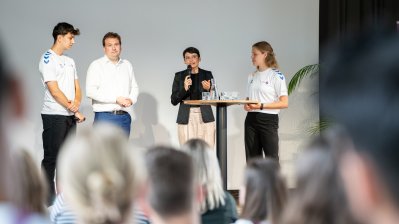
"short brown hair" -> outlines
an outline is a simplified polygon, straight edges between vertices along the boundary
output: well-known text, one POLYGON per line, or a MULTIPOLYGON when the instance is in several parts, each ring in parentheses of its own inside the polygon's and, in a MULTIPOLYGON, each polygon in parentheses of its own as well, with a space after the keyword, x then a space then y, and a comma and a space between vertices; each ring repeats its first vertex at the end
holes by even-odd
POLYGON ((117 33, 111 32, 109 32, 105 34, 102 40, 102 44, 104 48, 105 46, 105 40, 109 38, 115 38, 119 40, 120 45, 122 44, 120 35, 117 33))
POLYGON ((171 147, 157 146, 147 151, 145 158, 148 172, 149 186, 149 202, 152 208, 162 217, 168 217, 182 214, 192 209, 192 204, 194 197, 194 171, 193 162, 190 156, 184 152, 180 151, 171 147))

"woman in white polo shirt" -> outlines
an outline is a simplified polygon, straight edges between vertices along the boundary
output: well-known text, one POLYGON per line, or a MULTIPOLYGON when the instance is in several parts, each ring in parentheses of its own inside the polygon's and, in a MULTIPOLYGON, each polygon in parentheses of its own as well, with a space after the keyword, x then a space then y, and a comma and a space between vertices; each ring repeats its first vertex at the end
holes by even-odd
POLYGON ((243 107, 247 112, 245 123, 245 143, 246 157, 247 161, 251 158, 262 156, 262 149, 266 157, 270 157, 279 160, 278 145, 279 139, 278 135, 279 119, 278 115, 280 110, 288 107, 288 96, 285 78, 282 73, 277 70, 278 66, 273 49, 270 44, 265 41, 261 41, 252 45, 252 64, 256 67, 256 71, 250 74, 248 78, 247 91, 247 98, 251 100, 256 100, 260 103, 254 104, 247 104, 243 107))

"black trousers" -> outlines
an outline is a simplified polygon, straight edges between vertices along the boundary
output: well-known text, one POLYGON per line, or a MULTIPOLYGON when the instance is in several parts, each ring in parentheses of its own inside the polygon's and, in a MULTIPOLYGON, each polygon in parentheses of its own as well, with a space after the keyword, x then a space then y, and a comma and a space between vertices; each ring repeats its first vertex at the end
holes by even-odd
POLYGON ((49 187, 49 198, 48 203, 51 203, 55 196, 55 187, 54 180, 57 158, 59 150, 64 141, 70 132, 76 132, 76 122, 74 116, 52 115, 42 114, 43 127, 43 131, 42 136, 43 141, 44 157, 41 164, 45 172, 46 177, 49 187))
POLYGON ((279 160, 279 145, 278 128, 279 118, 277 114, 270 114, 255 112, 248 112, 245 121, 245 142, 246 160, 257 157, 262 157, 262 149, 266 157, 270 157, 279 160))

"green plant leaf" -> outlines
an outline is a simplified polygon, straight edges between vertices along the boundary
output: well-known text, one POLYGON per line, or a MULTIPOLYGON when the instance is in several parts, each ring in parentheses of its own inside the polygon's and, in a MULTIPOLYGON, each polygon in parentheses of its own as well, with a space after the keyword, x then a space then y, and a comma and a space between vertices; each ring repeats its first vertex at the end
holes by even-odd
POLYGON ((319 64, 311 64, 313 65, 308 65, 302 68, 294 74, 294 75, 290 81, 288 87, 288 93, 289 95, 299 86, 303 79, 304 78, 308 76, 312 76, 316 74, 318 74, 319 68, 319 64))
POLYGON ((317 135, 331 126, 333 122, 330 120, 325 119, 321 119, 321 120, 314 123, 308 128, 308 133, 311 135, 317 135))

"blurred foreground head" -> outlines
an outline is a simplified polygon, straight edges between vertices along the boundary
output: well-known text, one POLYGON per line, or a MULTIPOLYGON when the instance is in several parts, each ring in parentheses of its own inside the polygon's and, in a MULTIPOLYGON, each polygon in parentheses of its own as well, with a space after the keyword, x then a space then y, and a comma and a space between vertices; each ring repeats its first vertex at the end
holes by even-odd
POLYGON ((266 220, 271 223, 280 223, 281 214, 285 206, 287 198, 287 191, 285 181, 281 174, 279 163, 270 158, 256 158, 249 161, 245 169, 244 186, 240 191, 240 200, 243 205, 241 216, 242 219, 250 220, 255 223, 262 223, 266 220))
POLYGON ((8 138, 9 136, 9 124, 18 117, 22 115, 23 111, 22 102, 22 94, 21 87, 17 79, 13 76, 11 71, 9 67, 6 62, 1 45, 0 46, 0 201, 10 200, 9 194, 11 193, 8 191, 13 191, 14 185, 14 181, 12 177, 14 174, 14 170, 11 166, 14 164, 10 162, 10 157, 9 152, 11 143, 8 138))
POLYGON ((284 212, 282 224, 317 224, 321 223, 328 224, 351 224, 356 223, 349 211, 347 200, 338 171, 336 156, 338 149, 347 144, 348 140, 345 133, 340 129, 336 129, 325 132, 321 136, 317 136, 305 150, 301 152, 296 162, 295 171, 297 184, 291 195, 290 199, 284 212))
POLYGON ((127 142, 123 131, 116 127, 106 124, 100 124, 81 131, 75 136, 70 136, 65 143, 61 150, 58 161, 58 167, 61 185, 64 191, 65 197, 71 208, 77 215, 79 220, 85 223, 122 223, 126 222, 130 214, 135 191, 137 187, 136 178, 138 175, 136 165, 133 158, 132 152, 129 151, 127 142))
POLYGON ((7 157, 5 141, 3 133, 4 132, 3 127, 4 115, 3 117, 4 103, 5 95, 6 91, 5 89, 7 80, 8 80, 7 76, 8 76, 5 69, 5 64, 3 58, 1 46, 0 47, 0 109, 1 107, 0 116, 0 145, 0 197, 0 201, 4 201, 6 198, 6 188, 5 183, 7 182, 6 179, 6 166, 5 162, 7 157))
POLYGON ((344 151, 341 157, 340 170, 353 213, 358 219, 367 223, 385 223, 378 218, 395 219, 399 222, 399 131, 399 40, 397 34, 386 33, 380 30, 374 30, 357 38, 353 38, 343 41, 341 45, 331 47, 325 60, 321 67, 320 96, 321 111, 335 122, 342 125, 348 132, 353 142, 353 147, 349 146, 344 147, 344 151))
POLYGON ((16 176, 14 176, 15 181, 16 185, 11 193, 13 200, 18 207, 26 211, 32 212, 45 215, 47 214, 47 207, 45 206, 47 197, 48 186, 47 186, 44 178, 41 171, 35 162, 31 154, 28 150, 20 149, 19 150, 15 149, 16 150, 11 151, 12 159, 13 163, 18 164, 15 168, 16 176))
POLYGON ((194 165, 195 169, 195 176, 196 182, 202 186, 204 190, 205 194, 205 200, 202 201, 201 206, 201 211, 204 213, 210 210, 215 209, 225 204, 225 194, 223 188, 221 174, 219 164, 215 153, 205 141, 201 139, 190 139, 182 146, 182 150, 186 152, 190 155, 193 160, 194 165))
POLYGON ((148 202, 152 211, 152 221, 155 223, 172 223, 182 219, 187 223, 199 223, 199 209, 196 202, 196 192, 195 175, 193 162, 189 155, 182 151, 179 151, 170 147, 158 146, 148 150, 146 157, 146 165, 148 173, 149 186, 148 189, 148 202))
POLYGON ((27 154, 16 156, 15 150, 11 153, 11 147, 15 142, 9 138, 15 134, 22 134, 13 132, 12 128, 18 124, 15 123, 23 117, 24 109, 22 86, 19 81, 14 75, 9 66, 7 66, 6 59, 3 54, 0 43, 0 189, 1 219, 1 223, 48 223, 46 219, 35 212, 44 213, 46 209, 44 207, 42 199, 45 197, 45 188, 40 179, 39 171, 33 161, 27 154))

